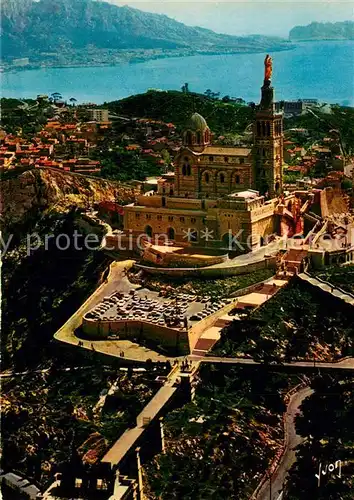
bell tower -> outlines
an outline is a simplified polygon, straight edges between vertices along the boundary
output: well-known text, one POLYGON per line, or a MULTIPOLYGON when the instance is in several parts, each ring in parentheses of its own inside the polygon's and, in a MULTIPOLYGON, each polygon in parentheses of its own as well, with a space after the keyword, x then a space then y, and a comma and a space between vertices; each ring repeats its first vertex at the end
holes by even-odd
POLYGON ((261 89, 261 101, 256 110, 256 116, 254 125, 253 168, 253 178, 254 188, 258 190, 263 195, 268 194, 269 197, 274 197, 282 193, 283 187, 283 174, 282 170, 283 160, 283 114, 279 107, 274 102, 274 89, 271 85, 272 67, 272 61, 271 56, 267 55, 264 62, 265 68, 265 76, 263 85, 261 89))

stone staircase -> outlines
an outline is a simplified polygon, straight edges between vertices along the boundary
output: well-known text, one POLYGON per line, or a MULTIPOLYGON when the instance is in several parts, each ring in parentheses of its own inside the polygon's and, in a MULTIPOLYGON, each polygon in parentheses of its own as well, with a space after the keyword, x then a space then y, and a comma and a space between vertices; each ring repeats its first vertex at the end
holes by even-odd
POLYGON ((300 273, 303 270, 302 267, 304 259, 307 257, 308 251, 305 249, 301 248, 299 249, 291 249, 287 251, 284 255, 281 260, 281 270, 288 275, 292 275, 300 273))

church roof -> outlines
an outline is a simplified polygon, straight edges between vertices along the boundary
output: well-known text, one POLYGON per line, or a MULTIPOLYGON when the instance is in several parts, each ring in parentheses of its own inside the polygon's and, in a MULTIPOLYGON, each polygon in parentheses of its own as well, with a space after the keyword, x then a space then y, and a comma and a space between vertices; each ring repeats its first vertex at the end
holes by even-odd
POLYGON ((194 113, 189 120, 186 127, 187 130, 197 131, 201 131, 206 129, 208 126, 206 121, 204 117, 198 113, 194 113))

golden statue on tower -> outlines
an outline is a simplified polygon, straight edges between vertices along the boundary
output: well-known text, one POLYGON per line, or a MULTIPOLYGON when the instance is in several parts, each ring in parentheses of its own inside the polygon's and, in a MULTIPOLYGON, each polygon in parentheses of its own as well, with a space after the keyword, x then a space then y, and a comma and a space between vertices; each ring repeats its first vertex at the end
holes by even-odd
POLYGON ((272 76, 272 59, 268 53, 264 61, 265 69, 265 80, 266 80, 270 81, 272 76))

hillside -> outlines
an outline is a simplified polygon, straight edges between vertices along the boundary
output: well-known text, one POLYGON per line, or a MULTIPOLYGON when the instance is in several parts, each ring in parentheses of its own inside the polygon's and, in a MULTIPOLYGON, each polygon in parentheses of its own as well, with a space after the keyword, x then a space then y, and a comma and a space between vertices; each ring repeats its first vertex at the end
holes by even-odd
POLYGON ((170 122, 174 123, 181 132, 194 111, 199 113, 205 117, 212 132, 216 134, 239 133, 243 133, 248 125, 252 122, 254 112, 251 107, 210 98, 202 94, 190 93, 184 93, 177 91, 149 91, 145 93, 136 95, 117 101, 110 102, 107 105, 111 112, 128 116, 142 117, 170 122))
POLYGON ((157 51, 161 54, 171 51, 182 55, 180 51, 188 53, 192 51, 212 52, 235 52, 277 50, 288 48, 289 43, 279 38, 260 36, 239 37, 214 33, 213 31, 197 27, 189 27, 164 15, 147 13, 127 6, 119 7, 108 3, 91 0, 41 0, 37 2, 29 0, 4 0, 1 19, 2 45, 2 57, 8 61, 17 57, 28 57, 33 61, 50 63, 89 62, 100 54, 102 62, 114 61, 117 50, 121 52, 123 58, 126 51, 140 51, 140 55, 146 51, 157 51))
POLYGON ((105 255, 94 249, 85 248, 81 239, 77 248, 74 242, 74 235, 97 234, 99 242, 103 234, 103 229, 83 219, 80 208, 84 208, 92 201, 98 202, 107 199, 121 198, 130 201, 134 198, 134 192, 114 182, 74 175, 52 170, 29 170, 15 177, 1 182, 2 203, 3 241, 10 246, 2 257, 2 339, 1 350, 3 366, 7 367, 15 364, 26 366, 36 362, 47 346, 55 332, 83 302, 97 286, 110 260, 105 255), (68 235, 71 246, 56 244, 56 239, 52 238, 44 245, 46 235, 52 235, 56 238, 62 235, 68 235), (41 247, 29 253, 29 246, 37 240, 41 243, 41 247))
POLYGON ((98 202, 109 199, 114 200, 118 196, 125 197, 130 200, 134 198, 134 192, 117 183, 101 179, 95 179, 83 176, 67 174, 57 170, 51 170, 31 169, 13 178, 1 181, 1 216, 4 228, 8 231, 15 228, 31 227, 46 210, 54 210, 59 213, 65 212, 73 206, 81 208, 85 207, 88 201, 98 202))
POLYGON ((354 40, 354 21, 343 21, 345 22, 327 23, 323 23, 313 22, 306 26, 297 26, 292 29, 289 34, 289 39, 292 41, 300 41, 323 40, 354 40))

